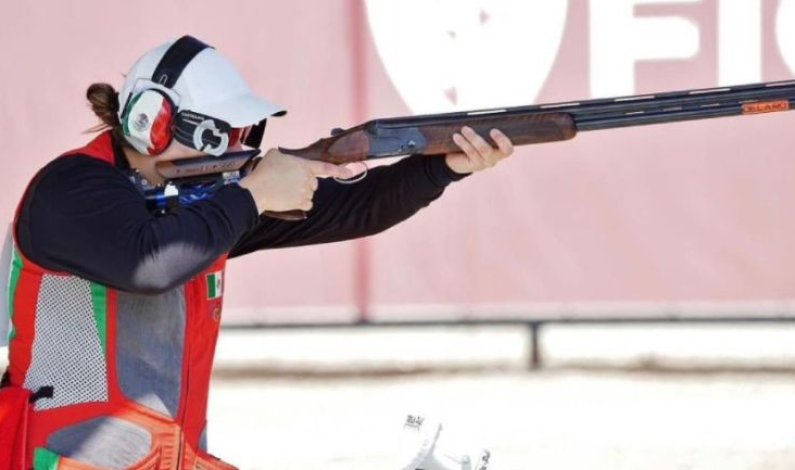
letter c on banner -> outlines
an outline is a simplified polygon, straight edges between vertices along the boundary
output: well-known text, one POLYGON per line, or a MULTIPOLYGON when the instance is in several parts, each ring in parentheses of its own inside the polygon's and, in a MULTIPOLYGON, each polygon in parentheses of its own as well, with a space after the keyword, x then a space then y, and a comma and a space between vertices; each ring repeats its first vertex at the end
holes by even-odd
POLYGON ((783 59, 788 66, 791 73, 795 74, 795 0, 781 0, 778 13, 777 24, 777 37, 779 46, 783 59))

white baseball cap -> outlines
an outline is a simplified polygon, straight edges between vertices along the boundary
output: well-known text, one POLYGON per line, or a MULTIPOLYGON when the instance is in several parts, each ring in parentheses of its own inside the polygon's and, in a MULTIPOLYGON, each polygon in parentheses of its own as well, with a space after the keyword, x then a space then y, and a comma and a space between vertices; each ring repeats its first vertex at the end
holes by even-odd
MULTIPOLYGON (((197 54, 185 67, 169 93, 180 110, 188 110, 226 121, 232 128, 240 128, 256 124, 270 116, 279 116, 286 113, 285 109, 254 94, 230 60, 211 47, 207 47, 197 54)), ((127 74, 119 96, 119 119, 132 93, 152 86, 152 76, 166 53, 177 40, 171 40, 145 53, 136 61, 127 74)))

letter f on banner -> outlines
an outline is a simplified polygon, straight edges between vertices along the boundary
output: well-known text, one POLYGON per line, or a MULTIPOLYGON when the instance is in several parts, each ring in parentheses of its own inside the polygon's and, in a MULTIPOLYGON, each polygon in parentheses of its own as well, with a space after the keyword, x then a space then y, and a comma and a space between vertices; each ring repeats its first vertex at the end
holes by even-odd
POLYGON ((700 46, 699 30, 696 24, 684 18, 669 17, 659 18, 635 18, 634 13, 636 5, 653 4, 696 3, 701 0, 590 0, 591 51, 591 93, 595 97, 630 95, 635 93, 635 66, 638 61, 647 60, 685 59, 693 57, 698 53, 700 46))

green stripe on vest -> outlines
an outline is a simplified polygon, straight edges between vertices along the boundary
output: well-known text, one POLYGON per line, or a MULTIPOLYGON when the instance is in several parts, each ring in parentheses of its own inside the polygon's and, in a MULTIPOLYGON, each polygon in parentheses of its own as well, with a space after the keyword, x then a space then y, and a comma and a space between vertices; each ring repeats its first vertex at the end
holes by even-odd
POLYGON ((13 321, 14 313, 14 300, 19 279, 23 266, 23 260, 19 255, 15 246, 12 249, 8 293, 8 312, 10 320, 10 327, 8 337, 9 342, 15 337, 16 331, 13 321))
POLYGON ((90 285, 92 300, 93 310, 100 341, 102 348, 103 354, 107 355, 106 347, 107 325, 107 287, 92 282, 90 285))
POLYGON ((39 447, 34 450, 34 470, 57 470, 60 457, 47 449, 39 447))

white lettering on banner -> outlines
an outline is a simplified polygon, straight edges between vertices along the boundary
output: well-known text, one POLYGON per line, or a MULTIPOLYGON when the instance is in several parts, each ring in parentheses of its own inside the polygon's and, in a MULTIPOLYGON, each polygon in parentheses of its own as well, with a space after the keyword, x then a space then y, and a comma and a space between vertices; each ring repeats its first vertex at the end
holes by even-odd
POLYGON ((582 9, 590 4, 590 86, 592 98, 636 94, 636 67, 639 62, 700 59, 701 35, 717 34, 717 85, 724 86, 763 81, 764 40, 775 33, 763 30, 763 14, 778 6, 775 35, 783 61, 795 75, 795 0, 737 0, 586 0, 471 0, 367 0, 367 11, 376 46, 386 70, 398 91, 414 113, 425 113, 519 105, 535 102, 554 65, 564 34, 583 34, 573 30, 565 31, 569 8, 582 9), (712 14, 699 25, 692 19, 670 15, 636 17, 635 9, 643 5, 695 5, 712 14))
POLYGON ((367 12, 376 47, 389 77, 412 111, 416 113, 426 113, 496 107, 530 103, 535 101, 551 70, 558 52, 566 25, 569 0, 367 0, 367 12))
POLYGON ((720 0, 718 5, 719 53, 719 85, 724 86, 758 82, 762 82, 762 13, 761 0, 720 0))
POLYGON ((782 57, 792 73, 795 74, 795 0, 781 0, 777 21, 777 37, 782 57))
POLYGON ((635 18, 634 13, 635 6, 644 4, 697 3, 701 0, 590 0, 591 16, 590 20, 591 34, 590 48, 591 56, 591 93, 595 97, 630 95, 635 93, 635 66, 638 61, 649 60, 686 59, 696 56, 700 47, 699 28, 689 19, 672 17, 648 18, 635 18))

